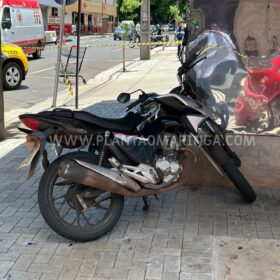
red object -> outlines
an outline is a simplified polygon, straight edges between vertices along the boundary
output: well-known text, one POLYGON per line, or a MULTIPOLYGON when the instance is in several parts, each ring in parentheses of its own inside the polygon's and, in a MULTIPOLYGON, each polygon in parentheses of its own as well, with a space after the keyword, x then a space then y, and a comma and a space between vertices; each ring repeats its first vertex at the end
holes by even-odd
POLYGON ((253 121, 257 120, 260 112, 267 108, 267 106, 277 98, 280 94, 280 50, 271 56, 267 61, 260 60, 253 66, 252 65, 247 67, 247 70, 249 74, 245 81, 244 90, 244 94, 241 94, 236 100, 235 108, 236 124, 239 126, 243 126, 249 121, 253 121))
POLYGON ((8 6, 16 8, 23 8, 36 9, 40 9, 39 2, 38 4, 38 0, 2 0, 2 6, 8 6))
POLYGON ((36 48, 40 46, 43 51, 45 44, 45 38, 38 38, 40 39, 29 40, 21 41, 11 42, 14 44, 23 47, 23 50, 25 54, 31 54, 35 52, 36 52, 36 48), (40 41, 40 45, 39 44, 40 41))
POLYGON ((38 130, 40 126, 40 122, 34 119, 30 118, 22 118, 20 119, 23 124, 29 128, 33 130, 38 130))
MULTIPOLYGON (((48 31, 56 31, 59 35, 60 29, 60 25, 58 24, 49 24, 48 27, 48 31)), ((70 24, 65 24, 64 29, 64 34, 72 34, 72 25, 70 24)))

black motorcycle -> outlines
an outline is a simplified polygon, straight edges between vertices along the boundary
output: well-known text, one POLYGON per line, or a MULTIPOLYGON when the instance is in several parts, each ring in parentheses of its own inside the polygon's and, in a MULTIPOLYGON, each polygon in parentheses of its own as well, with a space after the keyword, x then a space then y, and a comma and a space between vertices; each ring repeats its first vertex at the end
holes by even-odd
MULTIPOLYGON (((187 184, 191 170, 196 158, 192 146, 198 146, 209 161, 216 169, 221 176, 227 175, 248 203, 256 200, 255 192, 239 170, 241 162, 237 155, 228 147, 223 128, 214 121, 212 111, 190 95, 186 96, 178 94, 159 95, 154 93, 146 93, 139 89, 141 93, 138 99, 126 107, 127 114, 122 119, 111 119, 101 118, 86 112, 63 110, 46 111, 35 115, 26 114, 20 116, 21 121, 32 130, 20 129, 27 134, 27 142, 34 144, 33 150, 24 162, 22 166, 31 165, 29 175, 31 177, 40 159, 45 170, 40 182, 38 193, 39 205, 42 215, 50 227, 59 234, 72 240, 85 241, 93 240, 103 235, 113 227, 121 215, 124 203, 124 197, 143 197, 146 209, 148 205, 147 198, 152 195, 156 196, 187 184), (53 139, 60 139, 55 145, 57 154, 61 156, 49 164, 46 148, 46 143, 53 143, 53 139), (90 139, 87 143, 87 151, 79 151, 61 155, 64 148, 85 148, 83 139, 90 139), (71 142, 67 141, 67 137, 77 140, 71 142)), ((129 103, 132 93, 121 93, 118 98, 119 103, 129 103)))

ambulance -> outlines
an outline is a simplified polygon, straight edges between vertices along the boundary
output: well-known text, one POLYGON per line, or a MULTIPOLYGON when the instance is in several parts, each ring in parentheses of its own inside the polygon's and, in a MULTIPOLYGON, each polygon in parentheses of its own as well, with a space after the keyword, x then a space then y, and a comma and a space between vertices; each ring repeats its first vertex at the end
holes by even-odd
POLYGON ((17 45, 23 48, 25 54, 32 54, 35 59, 41 58, 41 52, 45 45, 45 40, 43 19, 41 11, 38 0, 0 0, 0 11, 1 29, 2 41, 5 42, 17 45))

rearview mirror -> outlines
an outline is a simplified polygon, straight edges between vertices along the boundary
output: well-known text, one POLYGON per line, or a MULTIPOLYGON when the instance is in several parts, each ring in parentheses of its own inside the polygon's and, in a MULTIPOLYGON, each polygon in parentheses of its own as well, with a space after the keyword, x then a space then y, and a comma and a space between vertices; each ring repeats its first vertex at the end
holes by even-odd
POLYGON ((124 93, 124 92, 122 93, 118 96, 117 101, 120 103, 126 103, 130 101, 130 94, 128 93, 124 93))
POLYGON ((9 20, 3 20, 2 23, 2 28, 5 29, 10 29, 12 24, 11 25, 11 21, 9 20))

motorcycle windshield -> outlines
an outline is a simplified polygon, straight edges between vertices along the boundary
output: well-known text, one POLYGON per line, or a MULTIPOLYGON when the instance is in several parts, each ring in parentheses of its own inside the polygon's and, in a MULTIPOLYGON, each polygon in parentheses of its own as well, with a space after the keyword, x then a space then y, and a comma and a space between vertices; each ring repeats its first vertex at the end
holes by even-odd
MULTIPOLYGON (((197 97, 200 101, 218 116, 217 122, 227 127, 230 119, 230 107, 225 103, 228 96, 224 92, 230 89, 234 78, 237 72, 241 72, 245 75, 244 67, 239 69, 239 61, 236 48, 232 39, 228 34, 220 31, 205 31, 193 41, 189 43, 188 52, 189 57, 193 57, 196 53, 200 53, 196 60, 197 61, 204 57, 206 57, 195 65, 193 69, 188 74, 186 78, 195 85, 197 97)), ((233 91, 230 93, 234 96, 236 93, 233 91)))

